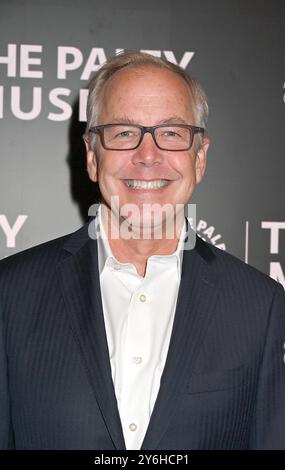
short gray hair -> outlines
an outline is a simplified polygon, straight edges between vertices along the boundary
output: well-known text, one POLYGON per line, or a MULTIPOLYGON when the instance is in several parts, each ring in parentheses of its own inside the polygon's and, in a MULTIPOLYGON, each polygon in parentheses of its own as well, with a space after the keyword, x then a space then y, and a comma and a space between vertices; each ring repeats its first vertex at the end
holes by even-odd
POLYGON ((208 116, 208 104, 206 95, 200 84, 179 66, 163 59, 149 55, 151 54, 135 51, 126 51, 118 54, 107 61, 99 70, 89 84, 89 93, 87 103, 87 120, 86 133, 93 126, 97 125, 98 113, 98 109, 103 93, 106 82, 118 71, 129 66, 136 68, 147 66, 153 66, 169 70, 175 73, 186 81, 193 99, 195 107, 194 112, 196 122, 195 125, 206 128, 208 116))

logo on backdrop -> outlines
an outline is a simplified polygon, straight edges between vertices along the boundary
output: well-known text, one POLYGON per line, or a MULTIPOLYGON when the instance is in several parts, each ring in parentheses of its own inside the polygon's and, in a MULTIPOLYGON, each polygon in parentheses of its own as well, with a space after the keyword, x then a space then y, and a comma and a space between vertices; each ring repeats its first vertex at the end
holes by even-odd
POLYGON ((15 248, 16 246, 16 238, 23 226, 25 222, 28 217, 27 215, 18 215, 15 222, 11 225, 8 220, 5 214, 0 214, 0 227, 4 234, 6 241, 6 247, 9 248, 15 248))
MULTIPOLYGON (((280 249, 281 245, 280 241, 281 235, 281 230, 285 230, 285 222, 263 221, 260 228, 265 229, 270 231, 270 238, 269 249, 270 255, 280 255, 280 249)), ((282 284, 285 289, 285 276, 282 267, 281 263, 278 261, 270 261, 269 268, 269 275, 276 280, 282 284)))
POLYGON ((222 236, 215 227, 204 220, 199 220, 196 227, 196 231, 199 236, 205 241, 211 243, 218 248, 224 250, 226 250, 226 245, 224 241, 222 240, 222 236))
MULTIPOLYGON (((3 78, 3 70, 8 78, 23 79, 23 93, 21 85, 8 87, 0 86, 0 120, 5 117, 5 106, 9 106, 12 114, 20 120, 33 120, 42 114, 50 121, 67 121, 72 115, 72 102, 75 98, 70 95, 78 89, 72 90, 63 86, 63 82, 71 78, 74 73, 80 73, 80 80, 89 81, 92 75, 106 62, 107 58, 104 48, 95 47, 91 49, 89 55, 84 57, 83 53, 78 47, 64 46, 58 46, 56 51, 50 51, 51 56, 56 56, 56 69, 53 77, 59 81, 60 86, 47 91, 42 86, 44 75, 42 60, 45 52, 42 45, 8 44, 6 51, 0 51, 0 71, 3 78), (29 102, 23 96, 28 88, 27 79, 39 81, 39 86, 31 86, 31 96, 29 102), (48 102, 48 109, 43 109, 43 103, 48 102)), ((165 50, 140 50, 154 56, 161 57, 186 69, 195 53, 186 50, 178 60, 173 51, 165 50)), ((79 91, 79 110, 78 121, 86 122, 86 107, 88 90, 84 88, 79 91)), ((121 52, 124 49, 115 49, 114 54, 121 52)), ((49 73, 49 81, 51 67, 45 67, 49 73)))
MULTIPOLYGON (((283 242, 285 232, 281 232, 285 229, 285 222, 281 221, 261 221, 259 225, 248 228, 251 222, 247 221, 245 231, 245 262, 250 264, 250 254, 254 249, 256 244, 255 241, 260 235, 265 235, 265 253, 267 253, 269 257, 269 266, 262 270, 266 272, 274 279, 282 284, 285 290, 285 279, 284 270, 281 263, 278 258, 282 256, 281 249, 282 244, 281 241, 283 236, 283 242), (250 237, 254 240, 249 244, 249 231, 255 235, 250 237), (261 234, 257 230, 259 231, 262 230, 261 234), (269 236, 269 244, 268 241, 268 234, 269 236)), ((260 251, 260 246, 258 242, 258 247, 260 251)))

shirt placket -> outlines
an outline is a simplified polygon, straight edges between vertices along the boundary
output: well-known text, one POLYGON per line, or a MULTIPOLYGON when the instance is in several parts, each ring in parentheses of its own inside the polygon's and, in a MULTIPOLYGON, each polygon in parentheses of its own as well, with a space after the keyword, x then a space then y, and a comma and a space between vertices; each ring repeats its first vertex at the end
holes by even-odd
POLYGON ((147 370, 150 353, 150 343, 148 340, 148 335, 150 324, 150 297, 146 284, 144 282, 132 295, 128 311, 128 321, 126 337, 126 341, 122 367, 123 373, 123 384, 121 396, 120 412, 124 419, 123 427, 126 440, 128 441, 128 445, 133 447, 143 440, 148 421, 148 411, 147 402, 145 398, 148 394, 147 370))

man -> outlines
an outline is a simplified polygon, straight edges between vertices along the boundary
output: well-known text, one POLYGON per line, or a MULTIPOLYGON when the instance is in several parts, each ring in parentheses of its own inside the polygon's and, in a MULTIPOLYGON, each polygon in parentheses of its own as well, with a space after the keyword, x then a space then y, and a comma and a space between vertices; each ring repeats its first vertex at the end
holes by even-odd
POLYGON ((181 209, 187 206, 196 185, 203 178, 209 141, 203 134, 207 116, 206 98, 200 86, 178 67, 143 53, 127 52, 112 59, 100 69, 90 86, 87 131, 84 137, 87 151, 87 168, 91 180, 99 184, 102 202, 94 218, 77 232, 38 246, 3 260, 0 264, 1 325, 0 348, 0 448, 34 449, 285 449, 285 367, 283 358, 285 337, 285 302, 283 288, 272 279, 196 237, 194 249, 184 249, 193 232, 181 209))

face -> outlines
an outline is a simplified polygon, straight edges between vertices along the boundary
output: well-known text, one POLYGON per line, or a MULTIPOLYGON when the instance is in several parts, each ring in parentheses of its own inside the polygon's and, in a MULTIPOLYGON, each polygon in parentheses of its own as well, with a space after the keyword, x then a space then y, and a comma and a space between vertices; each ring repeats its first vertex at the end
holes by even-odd
MULTIPOLYGON (((104 203, 107 207, 111 208, 111 196, 118 196, 120 209, 127 204, 135 204, 141 214, 144 209, 144 223, 147 219, 145 208, 157 203, 160 207, 170 203, 174 209, 179 204, 185 206, 190 200, 196 184, 200 182, 204 174, 206 163, 206 155, 209 143, 206 138, 201 148, 199 141, 200 136, 196 133, 191 150, 178 152, 161 150, 156 146, 151 135, 146 133, 139 147, 135 150, 119 151, 107 150, 103 148, 98 137, 94 150, 86 140, 87 156, 87 170, 92 181, 98 182, 104 203), (153 188, 143 189, 128 186, 132 180, 147 181, 164 181, 164 186, 158 189, 153 188)), ((186 83, 172 71, 155 67, 134 68, 128 67, 114 74, 105 86, 98 114, 98 124, 120 123, 135 124, 146 126, 154 126, 160 124, 176 124, 183 123, 195 125, 195 121, 190 93, 186 83)), ((141 223, 142 217, 138 221, 133 215, 132 223, 141 223)))

